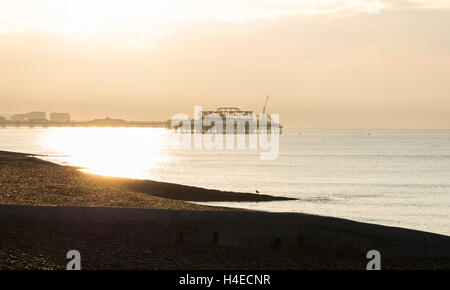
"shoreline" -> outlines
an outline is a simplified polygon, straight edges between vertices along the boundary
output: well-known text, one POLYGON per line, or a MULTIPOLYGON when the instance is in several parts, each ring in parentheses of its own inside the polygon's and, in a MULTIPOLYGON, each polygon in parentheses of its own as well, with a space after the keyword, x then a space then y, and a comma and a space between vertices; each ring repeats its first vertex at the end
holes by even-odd
POLYGON ((375 248, 382 253, 383 269, 450 269, 450 237, 443 235, 401 228, 359 222, 338 218, 297 213, 273 213, 200 205, 170 198, 201 198, 207 194, 214 195, 218 198, 234 198, 237 194, 166 183, 98 176, 36 158, 29 154, 0 151, 0 269, 64 269, 67 262, 64 256, 68 249, 78 249, 87 257, 84 269, 353 269, 364 270, 367 263, 366 252, 375 248), (153 255, 151 259, 145 259, 149 252, 153 255))

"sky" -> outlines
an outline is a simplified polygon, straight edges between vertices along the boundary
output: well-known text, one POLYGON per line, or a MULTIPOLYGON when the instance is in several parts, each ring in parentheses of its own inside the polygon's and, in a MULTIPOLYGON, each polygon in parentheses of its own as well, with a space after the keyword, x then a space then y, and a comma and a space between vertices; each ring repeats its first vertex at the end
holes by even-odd
POLYGON ((311 128, 425 128, 450 129, 450 1, 368 0, 314 0, 231 0, 225 1, 203 0, 168 0, 162 1, 138 0, 0 0, 0 116, 31 111, 70 112, 73 119, 82 120, 107 116, 132 120, 166 120, 178 113, 193 114, 193 105, 202 105, 206 110, 230 105, 260 113, 267 95, 271 95, 267 111, 278 114, 284 127, 311 128))

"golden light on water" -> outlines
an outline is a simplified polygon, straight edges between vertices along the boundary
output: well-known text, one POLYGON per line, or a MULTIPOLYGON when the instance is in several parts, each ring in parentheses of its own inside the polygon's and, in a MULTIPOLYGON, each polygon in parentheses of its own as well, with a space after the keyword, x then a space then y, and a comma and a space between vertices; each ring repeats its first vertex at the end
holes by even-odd
POLYGON ((137 178, 151 178, 151 170, 164 165, 174 159, 165 150, 170 133, 163 129, 125 128, 55 128, 48 131, 43 140, 43 145, 49 147, 56 154, 65 154, 69 163, 82 167, 85 172, 107 176, 137 178))

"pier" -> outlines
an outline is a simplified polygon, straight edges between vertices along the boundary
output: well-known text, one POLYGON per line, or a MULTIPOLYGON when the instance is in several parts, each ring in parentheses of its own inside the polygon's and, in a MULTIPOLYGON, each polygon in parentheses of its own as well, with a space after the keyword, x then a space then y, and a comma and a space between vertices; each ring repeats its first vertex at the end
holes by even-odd
POLYGON ((265 113, 265 108, 262 114, 257 115, 252 111, 244 111, 234 107, 221 107, 216 110, 200 111, 196 119, 182 120, 177 120, 179 124, 170 127, 180 133, 215 134, 219 133, 228 134, 249 134, 268 133, 266 134, 277 133, 282 134, 282 125, 273 121, 270 115, 265 113))
POLYGON ((20 122, 16 122, 0 123, 0 127, 26 127, 31 128, 38 127, 42 128, 61 127, 112 127, 116 128, 120 127, 149 128, 163 128, 170 129, 170 121, 163 122, 161 121, 145 121, 141 122, 135 121, 113 122, 103 122, 81 121, 73 121, 71 122, 32 122, 28 123, 20 122))

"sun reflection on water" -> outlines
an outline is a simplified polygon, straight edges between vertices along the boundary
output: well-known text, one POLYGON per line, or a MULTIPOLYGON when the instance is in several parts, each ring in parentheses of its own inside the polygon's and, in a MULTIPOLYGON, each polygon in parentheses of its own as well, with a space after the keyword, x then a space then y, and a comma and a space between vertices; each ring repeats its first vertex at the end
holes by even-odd
POLYGON ((68 163, 74 165, 84 168, 83 171, 95 174, 118 177, 139 178, 137 179, 151 178, 151 170, 173 161, 174 157, 167 153, 167 145, 170 138, 170 132, 164 129, 128 128, 55 128, 49 130, 42 141, 44 146, 51 148, 55 154, 63 154, 67 156, 68 163))

